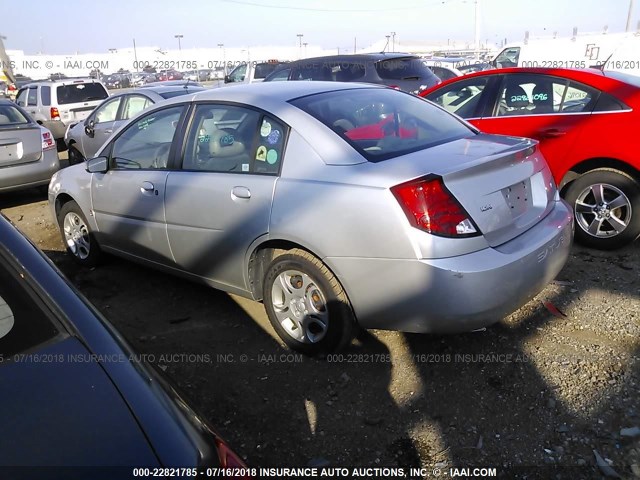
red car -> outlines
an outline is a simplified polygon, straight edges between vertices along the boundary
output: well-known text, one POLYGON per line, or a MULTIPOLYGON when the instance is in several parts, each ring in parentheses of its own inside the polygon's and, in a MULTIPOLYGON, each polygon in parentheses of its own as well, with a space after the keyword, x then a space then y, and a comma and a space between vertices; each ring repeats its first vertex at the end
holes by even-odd
POLYGON ((181 80, 183 79, 183 75, 179 72, 174 70, 162 70, 156 75, 159 82, 160 81, 168 81, 181 80))
POLYGON ((424 91, 420 95, 467 120, 483 132, 528 137, 537 139, 564 197, 574 208, 576 227, 575 236, 582 244, 601 249, 614 249, 630 243, 640 235, 640 150, 633 140, 640 132, 640 78, 618 72, 541 68, 508 68, 479 72, 449 80, 424 91))

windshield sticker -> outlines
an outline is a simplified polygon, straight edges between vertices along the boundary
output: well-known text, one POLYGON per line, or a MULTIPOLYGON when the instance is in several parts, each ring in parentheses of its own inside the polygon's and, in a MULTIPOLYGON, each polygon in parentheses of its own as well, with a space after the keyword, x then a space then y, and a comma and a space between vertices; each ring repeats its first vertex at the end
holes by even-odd
POLYGON ((270 149, 267 153, 267 155, 266 159, 268 164, 272 165, 276 163, 278 159, 278 154, 275 149, 270 149))
POLYGON ((280 131, 276 129, 277 130, 272 130, 267 137, 267 141, 270 145, 274 145, 278 143, 281 137, 281 133, 280 131))
POLYGON ((259 146, 257 150, 256 159, 256 160, 261 161, 266 161, 267 159, 267 150, 265 146, 259 146))
POLYGON ((249 170, 249 164, 242 164, 242 171, 244 172, 248 172, 249 170))
POLYGON ((14 325, 14 316, 12 311, 9 306, 4 299, 0 296, 0 339, 6 336, 12 329, 14 325))
POLYGON ((272 130, 272 126, 271 125, 268 121, 264 120, 263 121, 262 125, 260 129, 260 133, 262 137, 266 137, 270 134, 272 130))

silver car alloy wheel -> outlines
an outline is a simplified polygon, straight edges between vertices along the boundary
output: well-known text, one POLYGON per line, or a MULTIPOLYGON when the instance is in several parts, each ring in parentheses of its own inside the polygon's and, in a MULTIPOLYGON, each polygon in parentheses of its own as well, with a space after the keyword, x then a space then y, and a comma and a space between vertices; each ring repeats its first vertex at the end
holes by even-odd
POLYGON ((279 274, 272 285, 272 304, 278 320, 283 329, 294 339, 303 343, 317 343, 325 337, 329 323, 329 316, 328 309, 324 294, 308 274, 295 270, 286 270, 279 274))
POLYGON ((70 212, 64 217, 63 226, 64 235, 67 246, 72 254, 82 260, 86 259, 89 255, 90 249, 89 230, 82 218, 76 212, 70 212))
POLYGON ((630 200, 620 189, 612 185, 603 183, 598 183, 585 188, 578 196, 575 203, 575 212, 577 223, 585 232, 594 237, 601 238, 612 237, 621 233, 628 225, 632 217, 632 209, 630 200))

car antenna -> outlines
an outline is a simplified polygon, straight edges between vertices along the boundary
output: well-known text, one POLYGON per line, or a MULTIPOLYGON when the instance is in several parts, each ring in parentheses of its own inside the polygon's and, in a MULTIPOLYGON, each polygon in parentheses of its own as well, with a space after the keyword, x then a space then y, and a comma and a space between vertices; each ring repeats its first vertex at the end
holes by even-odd
POLYGON ((614 54, 615 53, 615 49, 599 67, 597 67, 604 75, 604 69, 606 65, 614 54))
POLYGON ((187 78, 187 80, 183 87, 186 90, 188 90, 188 86, 190 81, 190 78, 187 78))

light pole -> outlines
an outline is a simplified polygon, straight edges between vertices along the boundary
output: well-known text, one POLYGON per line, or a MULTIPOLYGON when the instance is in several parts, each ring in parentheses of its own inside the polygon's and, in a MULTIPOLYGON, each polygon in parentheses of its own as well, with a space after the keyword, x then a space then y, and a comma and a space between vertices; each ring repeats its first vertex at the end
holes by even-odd
POLYGON ((297 34, 296 36, 298 37, 299 41, 299 57, 301 57, 302 47, 302 37, 305 35, 301 34, 297 34))
POLYGON ((177 34, 173 36, 178 40, 179 52, 181 52, 181 40, 183 37, 183 35, 181 34, 177 34))
POLYGON ((395 52, 395 40, 396 32, 391 32, 392 40, 392 52, 395 52))
POLYGON ((386 44, 384 50, 383 48, 383 52, 388 50, 389 46, 389 43, 390 35, 386 35, 385 38, 386 36, 386 44))
POLYGON ((307 47, 308 43, 306 42, 303 43, 304 47, 304 54, 306 58, 307 55, 307 47))
POLYGON ((226 55, 223 42, 216 45, 222 50, 223 64, 223 75, 226 76, 226 55))

